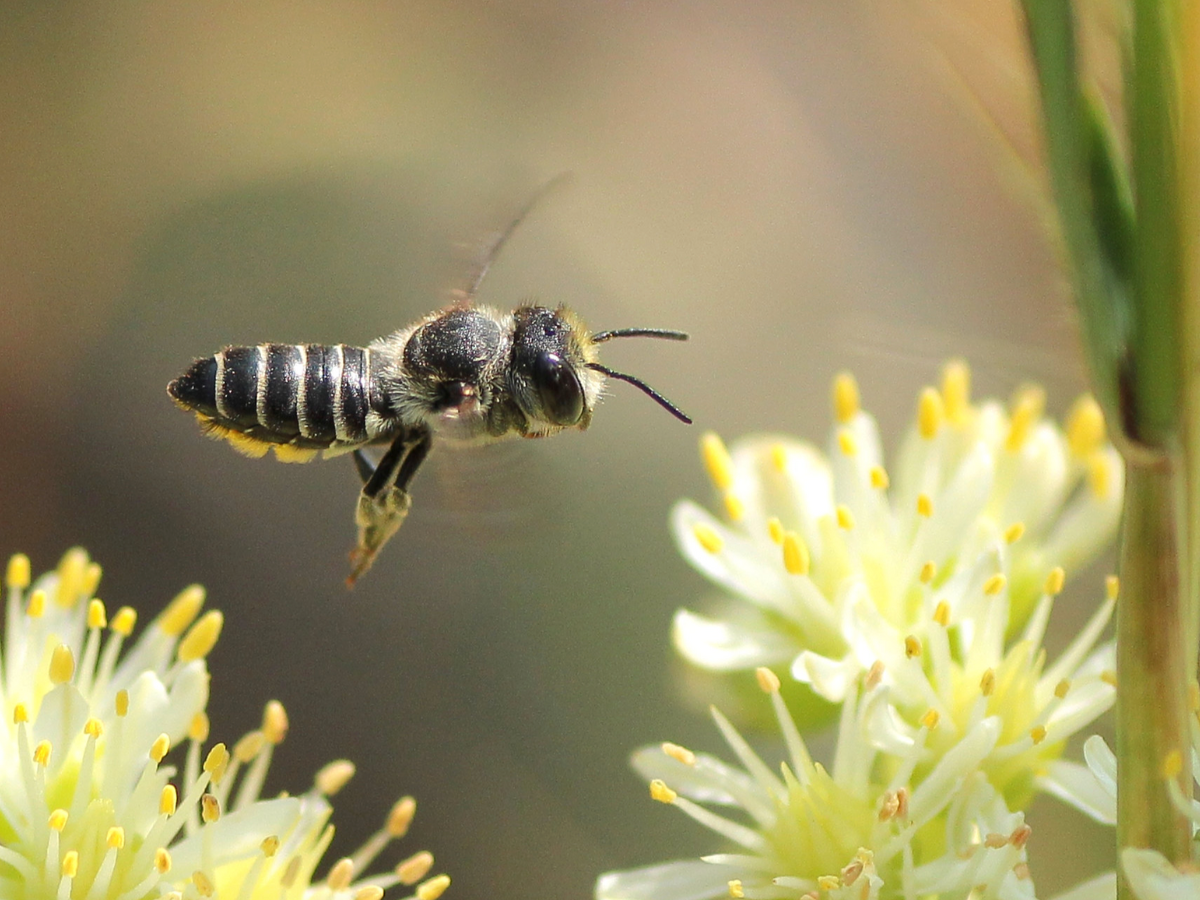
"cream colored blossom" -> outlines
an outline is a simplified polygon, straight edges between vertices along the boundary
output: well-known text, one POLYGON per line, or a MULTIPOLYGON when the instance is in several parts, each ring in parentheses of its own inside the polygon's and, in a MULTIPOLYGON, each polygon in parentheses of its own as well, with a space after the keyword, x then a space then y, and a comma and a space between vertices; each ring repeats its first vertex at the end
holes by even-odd
POLYGON ((18 555, 9 562, 0 681, 0 895, 8 900, 120 900, 227 898, 235 900, 376 900, 393 884, 415 885, 419 900, 435 900, 449 882, 444 875, 425 880, 433 858, 421 853, 380 877, 364 878, 363 872, 386 843, 405 832, 416 808, 410 797, 397 803, 383 828, 353 857, 336 862, 319 879, 315 872, 332 836, 329 799, 354 771, 348 761, 330 764, 303 795, 262 799, 260 793, 275 747, 285 736, 288 722, 281 704, 268 703, 261 726, 228 749, 221 742, 209 745, 207 656, 219 637, 224 620, 218 611, 203 612, 204 590, 195 585, 186 589, 134 639, 138 614, 129 606, 111 614, 95 594, 102 570, 81 550, 71 550, 55 570, 31 584, 29 559, 18 555))

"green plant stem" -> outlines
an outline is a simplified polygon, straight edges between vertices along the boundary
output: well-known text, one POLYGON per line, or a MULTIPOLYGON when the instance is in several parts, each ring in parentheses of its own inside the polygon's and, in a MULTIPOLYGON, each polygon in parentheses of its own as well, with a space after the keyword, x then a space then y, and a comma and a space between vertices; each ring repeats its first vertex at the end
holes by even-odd
MULTIPOLYGON (((1194 665, 1194 649, 1186 646, 1187 603, 1179 588, 1183 576, 1179 548, 1185 494, 1178 482, 1183 474, 1173 455, 1144 455, 1127 464, 1125 512, 1121 538, 1121 593, 1117 608, 1117 666, 1118 846, 1155 848, 1175 864, 1190 860, 1191 822, 1171 804, 1163 774, 1163 762, 1172 751, 1181 754, 1183 766, 1177 778, 1185 796, 1190 796, 1191 777, 1187 691, 1194 665)), ((1122 880, 1120 897, 1132 897, 1122 880)))

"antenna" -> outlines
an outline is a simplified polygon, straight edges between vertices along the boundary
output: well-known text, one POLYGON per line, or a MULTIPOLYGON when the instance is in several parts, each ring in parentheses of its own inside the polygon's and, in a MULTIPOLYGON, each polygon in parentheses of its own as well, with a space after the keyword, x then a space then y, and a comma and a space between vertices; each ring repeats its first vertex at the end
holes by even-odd
POLYGON ((585 365, 591 369, 598 371, 609 377, 624 381, 633 385, 653 399, 674 416, 686 424, 692 424, 692 419, 684 413, 666 398, 637 377, 622 373, 595 362, 590 362, 585 365))
POLYGON ((599 332, 592 334, 592 343, 602 343, 614 338, 629 337, 648 337, 671 340, 684 341, 688 339, 688 334, 681 331, 665 329, 630 328, 599 332))

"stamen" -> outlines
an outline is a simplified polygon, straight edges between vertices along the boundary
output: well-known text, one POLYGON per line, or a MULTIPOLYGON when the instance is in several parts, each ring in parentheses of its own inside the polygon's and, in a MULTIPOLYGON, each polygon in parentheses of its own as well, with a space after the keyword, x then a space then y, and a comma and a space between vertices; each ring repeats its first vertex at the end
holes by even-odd
POLYGON ((280 846, 280 839, 273 835, 266 838, 260 843, 260 849, 266 858, 272 858, 277 853, 280 846))
POLYGON ((209 774, 214 783, 219 783, 225 772, 230 758, 228 751, 224 743, 218 743, 208 752, 202 769, 209 774))
POLYGON ((775 517, 770 517, 767 522, 769 536, 774 544, 781 545, 783 541, 785 533, 781 521, 775 517))
POLYGON ((385 827, 388 834, 394 838, 403 837, 407 832, 415 815, 416 809, 416 800, 410 796, 405 796, 398 800, 393 806, 389 813, 385 827))
POLYGON ((10 557, 6 568, 5 581, 7 587, 11 590, 23 590, 29 586, 31 579, 31 564, 27 555, 18 553, 10 557))
POLYGON ((237 741, 232 752, 233 758, 243 764, 250 762, 261 750, 266 742, 266 738, 262 731, 256 730, 247 733, 237 741))
POLYGON ((932 561, 927 561, 922 566, 919 574, 919 578, 921 582, 927 585, 931 583, 935 579, 937 572, 937 565, 932 561))
POLYGON ((1030 736, 1034 744, 1037 745, 1044 741, 1047 734, 1047 730, 1044 726, 1039 725, 1030 730, 1030 736))
POLYGON ((1174 779, 1181 773, 1183 765, 1183 759, 1182 755, 1178 749, 1172 749, 1165 754, 1160 767, 1160 774, 1163 779, 1174 779))
POLYGON ((218 799, 212 793, 204 793, 201 798, 201 813, 203 821, 210 824, 219 820, 220 816, 220 805, 218 799))
POLYGON ((839 504, 836 508, 836 517, 838 525, 844 530, 852 530, 855 526, 855 520, 853 515, 849 508, 843 504, 839 504))
POLYGON ((790 531, 784 534, 782 541, 783 558, 785 570, 790 574, 803 576, 808 574, 810 569, 810 556, 807 546, 796 532, 790 531))
POLYGON ((1111 490, 1112 474, 1108 458, 1102 453, 1095 453, 1088 459, 1088 485, 1093 495, 1102 500, 1107 498, 1111 490))
POLYGON ((173 785, 167 784, 162 789, 160 794, 159 809, 159 814, 165 816, 170 816, 174 814, 177 808, 177 790, 173 785))
POLYGON ((1008 836, 992 832, 986 835, 983 842, 984 846, 990 849, 1000 849, 1008 845, 1008 836))
POLYGON ((172 601, 160 616, 158 621, 160 629, 170 636, 177 637, 182 634, 194 620, 202 607, 206 597, 205 589, 199 585, 191 585, 179 593, 172 601))
POLYGON ((327 879, 328 888, 334 892, 345 890, 352 881, 354 873, 353 861, 348 858, 342 858, 332 866, 327 879))
POLYGON ((774 444, 770 450, 771 460, 774 467, 780 474, 787 473, 789 456, 786 447, 782 444, 774 444))
POLYGON ((734 900, 741 900, 745 897, 742 880, 734 879, 728 882, 728 896, 734 900))
POLYGON ((848 887, 853 885, 861 875, 864 869, 864 863, 860 860, 854 860, 840 871, 840 877, 843 884, 848 887))
POLYGON ((261 729, 267 741, 273 744, 277 745, 283 741, 287 733, 289 724, 285 708, 278 700, 272 700, 267 703, 264 709, 263 719, 261 729))
POLYGON ((858 451, 857 443, 852 433, 846 430, 838 431, 837 439, 840 450, 844 456, 853 457, 857 455, 858 451))
POLYGON ((983 585, 983 593, 987 596, 994 596, 1002 592, 1006 585, 1006 577, 1001 573, 996 573, 988 578, 983 585))
POLYGON ((23 703, 18 702, 14 706, 13 717, 13 721, 15 725, 29 722, 29 716, 27 706, 23 703))
POLYGON ((40 618, 44 615, 46 600, 46 595, 45 591, 40 589, 32 592, 29 599, 26 612, 29 618, 36 619, 40 618))
POLYGON ((948 603, 944 600, 939 602, 935 608, 932 618, 935 622, 943 627, 948 627, 950 616, 950 608, 948 603))
POLYGON ((115 826, 108 829, 106 836, 106 845, 109 849, 120 850, 124 847, 125 839, 125 833, 123 827, 115 826))
POLYGON ((933 505, 932 500, 926 493, 920 493, 917 498, 916 507, 918 515, 927 518, 931 517, 933 513, 933 505))
POLYGON ((156 765, 160 764, 170 750, 170 741, 169 736, 164 733, 159 735, 153 743, 149 753, 149 757, 156 765))
POLYGON ((981 694, 985 697, 991 697, 994 692, 996 681, 995 671, 991 668, 987 668, 981 678, 980 685, 981 694))
POLYGON ((64 854, 61 866, 62 877, 71 879, 75 878, 78 872, 79 854, 77 850, 72 850, 64 854))
POLYGON ((448 875, 442 874, 430 879, 418 886, 415 892, 417 900, 437 900, 445 891, 449 886, 451 881, 448 875))
POLYGON ((670 804, 674 803, 678 796, 676 792, 672 790, 660 779, 655 779, 650 782, 649 787, 651 798, 661 803, 670 804))
POLYGON ((919 720, 920 724, 932 731, 937 727, 940 717, 937 710, 930 708, 919 720))
POLYGON ((347 760, 336 760, 327 764, 317 773, 314 780, 315 788, 320 794, 329 797, 338 793, 353 776, 356 770, 354 764, 347 760))
POLYGON ((767 667, 758 667, 755 671, 756 680, 759 687, 764 693, 771 694, 778 692, 781 687, 781 682, 777 675, 767 667))
POLYGON ((1023 522, 1015 522, 1006 529, 1003 536, 1006 543, 1010 544, 1014 544, 1024 535, 1026 528, 1023 522))
POLYGON ((172 859, 168 849, 164 847, 160 847, 155 850, 154 865, 156 870, 159 874, 164 875, 170 871, 172 864, 172 859))
POLYGON ((1055 696, 1059 699, 1065 699, 1071 688, 1071 680, 1064 678, 1057 683, 1054 690, 1055 696))
POLYGON ((1118 600, 1120 583, 1118 575, 1110 575, 1106 577, 1105 585, 1106 589, 1106 595, 1109 600, 1118 600))
POLYGON ((1045 402, 1045 392, 1040 386, 1032 385, 1019 390, 1014 400, 1009 431, 1005 444, 1007 451, 1015 453, 1023 447, 1044 410, 1045 402))
POLYGON ((207 715, 203 710, 194 715, 189 725, 188 735, 189 739, 198 743, 203 743, 208 739, 210 728, 210 721, 207 715))
POLYGON ((693 534, 700 545, 708 552, 715 555, 723 549, 724 542, 720 535, 711 527, 703 523, 697 523, 693 525, 693 534))
POLYGON ((48 821, 48 825, 51 830, 61 833, 67 824, 68 818, 68 812, 60 808, 51 812, 48 821))
POLYGON ((822 875, 817 878, 818 888, 825 891, 833 891, 838 889, 841 885, 837 876, 829 875, 822 875))
POLYGON ((714 432, 707 432, 701 438, 700 445, 702 459, 708 474, 711 480, 718 490, 724 491, 729 489, 733 482, 733 465, 731 457, 721 438, 714 432))
POLYGON ((200 618, 190 629, 179 644, 177 656, 180 661, 186 663, 205 658, 215 645, 220 635, 223 624, 223 613, 213 609, 200 618))
POLYGON ((1117 679, 1116 672, 1112 670, 1103 670, 1100 675, 1100 680, 1114 688, 1117 688, 1117 679))
POLYGON ((726 493, 724 497, 724 502, 729 519, 734 522, 739 522, 745 517, 745 506, 741 499, 736 495, 732 493, 726 493))
POLYGON ((929 440, 937 436, 945 417, 944 404, 941 396, 934 388, 927 387, 921 391, 918 401, 917 423, 918 432, 922 438, 929 440))
POLYGON ((664 742, 661 746, 663 753, 681 763, 688 766, 694 766, 696 763, 696 757, 694 753, 686 748, 676 744, 668 742, 664 742))
POLYGON ((1043 590, 1045 594, 1052 597, 1058 595, 1062 591, 1065 581, 1065 571, 1060 567, 1056 567, 1051 570, 1046 579, 1043 590))
POLYGON ((427 851, 420 851, 399 863, 394 871, 401 884, 411 885, 416 883, 426 876, 433 866, 434 858, 432 854, 427 851))
POLYGON ((943 368, 941 392, 948 421, 956 426, 965 424, 968 418, 970 403, 971 372, 966 362, 960 359, 955 359, 947 362, 943 368))
POLYGON ((890 484, 890 479, 885 469, 881 466, 875 465, 869 471, 869 475, 871 486, 877 490, 887 490, 890 484))
POLYGON ((1104 417, 1099 405, 1091 395, 1085 394, 1077 399, 1068 414, 1065 426, 1068 442, 1068 447, 1073 456, 1080 459, 1086 458, 1103 444, 1105 437, 1105 426, 1104 417))
POLYGON ((860 392, 854 376, 848 372, 841 372, 835 376, 832 386, 832 402, 834 414, 838 422, 845 424, 851 421, 860 409, 860 392))
POLYGON ((135 626, 137 619, 137 613, 132 607, 124 606, 119 609, 111 621, 111 630, 123 637, 128 637, 132 632, 135 626))
POLYGON ((1023 848, 1026 844, 1032 832, 1032 827, 1026 824, 1022 824, 1013 831, 1009 837, 1009 843, 1013 846, 1019 849, 1023 848))
POLYGON ((90 561, 85 568, 82 583, 81 592, 83 596, 94 596, 96 590, 100 582, 102 575, 102 568, 98 562, 90 561))
POLYGON ((875 660, 868 670, 864 678, 864 688, 868 691, 872 690, 880 684, 885 670, 885 664, 880 660, 875 660))
POLYGON ((209 877, 203 871, 197 870, 192 874, 192 881, 197 891, 201 896, 206 898, 214 896, 215 892, 215 886, 209 877))
POLYGON ((102 601, 98 599, 93 599, 88 603, 87 620, 87 629, 98 629, 106 627, 107 623, 107 619, 105 607, 102 601))
POLYGON ((374 885, 364 885, 356 890, 353 896, 353 900, 382 900, 384 893, 383 889, 374 885))
POLYGON ((73 676, 75 667, 74 657, 70 647, 65 644, 59 644, 52 652, 49 669, 49 678, 53 684, 60 685, 69 682, 73 676))
POLYGON ((57 568, 59 579, 55 598, 57 605, 63 608, 70 608, 79 600, 82 592, 88 560, 87 553, 78 546, 67 551, 62 558, 57 568))
POLYGON ((904 644, 906 657, 910 659, 916 658, 920 656, 922 651, 921 644, 918 638, 912 635, 909 635, 904 638, 904 644))

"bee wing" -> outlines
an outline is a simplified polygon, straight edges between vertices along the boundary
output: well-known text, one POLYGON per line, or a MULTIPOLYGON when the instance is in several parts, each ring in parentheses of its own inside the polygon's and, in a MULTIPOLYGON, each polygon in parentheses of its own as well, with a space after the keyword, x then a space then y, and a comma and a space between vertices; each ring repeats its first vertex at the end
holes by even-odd
POLYGON ((570 181, 572 177, 568 171, 559 174, 539 188, 528 202, 508 224, 505 228, 489 236, 483 243, 472 267, 465 288, 454 291, 452 306, 467 307, 471 305, 484 279, 493 263, 511 236, 530 213, 546 196, 570 181))

